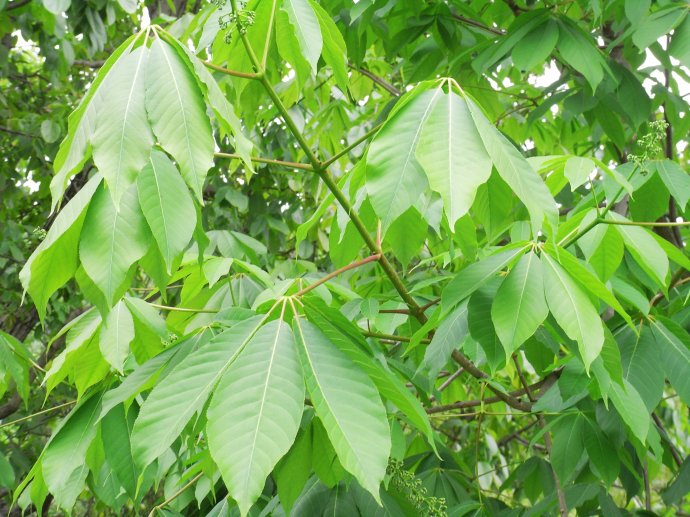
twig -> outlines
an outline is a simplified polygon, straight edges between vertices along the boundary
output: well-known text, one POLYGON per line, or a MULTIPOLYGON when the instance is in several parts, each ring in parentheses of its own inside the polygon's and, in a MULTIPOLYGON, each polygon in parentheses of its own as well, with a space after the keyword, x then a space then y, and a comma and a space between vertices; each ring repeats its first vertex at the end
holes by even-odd
POLYGON ((209 313, 214 314, 220 311, 216 309, 198 309, 177 307, 167 306, 149 302, 149 306, 163 310, 180 312, 201 313, 209 313))
POLYGON ((203 61, 204 65, 212 69, 225 74, 236 77, 254 80, 259 79, 258 74, 254 73, 250 73, 237 71, 228 69, 214 64, 208 61, 203 61))
MULTIPOLYGON (((250 157, 251 161, 259 163, 282 166, 290 168, 312 171, 315 169, 309 164, 299 163, 259 157, 250 157)), ((240 154, 217 152, 213 155, 218 158, 241 159, 240 154)))
POLYGON ((348 63, 348 67, 358 72, 371 80, 377 84, 396 97, 400 96, 402 92, 394 86, 389 83, 382 78, 365 69, 358 67, 352 63, 348 63))
POLYGON ((375 254, 342 267, 326 275, 322 278, 307 286, 296 293, 295 296, 302 296, 310 291, 323 284, 335 277, 347 271, 361 266, 371 262, 378 261, 382 255, 379 254, 375 254))
POLYGON ((188 488, 198 481, 202 476, 204 472, 200 472, 170 497, 164 501, 160 504, 153 507, 147 517, 153 517, 156 511, 163 508, 178 497, 188 488))
POLYGON ((352 143, 342 150, 327 160, 321 163, 321 168, 326 168, 353 149, 355 148, 363 142, 367 140, 372 136, 383 126, 383 122, 374 127, 352 143))
POLYGON ((0 429, 28 420, 34 417, 60 409, 76 403, 76 399, 53 407, 42 410, 6 423, 0 424, 0 429))

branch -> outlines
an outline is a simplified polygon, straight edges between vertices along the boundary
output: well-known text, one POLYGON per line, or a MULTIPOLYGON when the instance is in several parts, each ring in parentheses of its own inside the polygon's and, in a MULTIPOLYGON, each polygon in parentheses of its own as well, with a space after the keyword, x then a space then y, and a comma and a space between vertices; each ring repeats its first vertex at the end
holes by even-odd
POLYGON ((0 131, 16 135, 21 136, 32 138, 34 138, 34 135, 20 131, 9 128, 4 126, 0 126, 0 131))
POLYGON ((393 95, 398 97, 403 93, 398 89, 389 83, 382 78, 365 69, 358 67, 351 63, 347 63, 349 68, 358 72, 371 80, 393 95))
MULTIPOLYGON (((314 170, 312 166, 308 164, 278 160, 259 157, 250 157, 251 161, 259 163, 282 166, 290 168, 312 171, 314 170)), ((240 154, 217 152, 213 156, 220 158, 241 159, 240 154)))
POLYGON ((8 11, 19 8, 31 2, 31 0, 17 0, 17 1, 10 3, 5 7, 5 11, 8 11))
POLYGON ((200 472, 170 497, 164 501, 160 504, 153 507, 147 517, 153 517, 157 511, 163 508, 178 497, 187 489, 199 480, 202 476, 204 472, 200 472))
POLYGON ((378 131, 382 127, 384 123, 382 122, 370 130, 366 132, 363 136, 359 138, 342 150, 327 160, 321 163, 321 168, 325 169, 344 155, 368 139, 378 131))
POLYGON ((103 66, 105 62, 104 60, 82 60, 78 59, 73 61, 74 66, 97 69, 103 66))
POLYGON ((328 274, 306 287, 297 292, 294 296, 302 296, 310 291, 343 273, 347 271, 361 266, 371 262, 378 261, 382 255, 379 254, 375 254, 342 267, 328 274))
POLYGON ((450 14, 454 19, 466 25, 468 25, 498 36, 501 36, 505 34, 503 30, 496 28, 488 26, 480 22, 471 19, 461 15, 455 14, 450 14))
POLYGON ((39 411, 12 421, 0 424, 0 429, 23 422, 37 416, 57 410, 71 405, 76 403, 78 401, 74 400, 62 404, 39 411))
POLYGON ((612 225, 631 226, 654 227, 671 227, 690 226, 690 221, 674 222, 665 222, 661 221, 651 222, 624 221, 610 220, 605 220, 601 219, 598 223, 612 225))
POLYGON ((214 314, 220 311, 216 309, 197 309, 177 307, 167 306, 149 302, 149 305, 155 308, 168 311, 186 312, 193 313, 209 313, 214 314))
POLYGON ((236 77, 255 80, 260 78, 257 74, 253 73, 249 73, 232 70, 216 65, 208 61, 203 61, 204 65, 212 69, 225 74, 236 77))
MULTIPOLYGON (((405 336, 366 331, 361 331, 362 335, 373 338, 380 339, 388 341, 403 342, 411 342, 412 338, 405 336)), ((419 342, 426 344, 430 343, 430 339, 423 339, 419 342)))

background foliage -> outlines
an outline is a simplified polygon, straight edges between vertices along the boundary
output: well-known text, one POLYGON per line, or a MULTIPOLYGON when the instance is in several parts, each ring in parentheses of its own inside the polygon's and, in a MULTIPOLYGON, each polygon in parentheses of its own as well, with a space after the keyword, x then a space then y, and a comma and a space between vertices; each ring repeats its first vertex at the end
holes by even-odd
POLYGON ((690 20, 685 2, 637 0, 358 1, 258 0, 249 1, 0 0, 0 122, 1 168, 0 283, 0 492, 2 511, 62 514, 259 515, 683 515, 689 512, 690 336, 686 213, 690 190, 687 168, 690 20))

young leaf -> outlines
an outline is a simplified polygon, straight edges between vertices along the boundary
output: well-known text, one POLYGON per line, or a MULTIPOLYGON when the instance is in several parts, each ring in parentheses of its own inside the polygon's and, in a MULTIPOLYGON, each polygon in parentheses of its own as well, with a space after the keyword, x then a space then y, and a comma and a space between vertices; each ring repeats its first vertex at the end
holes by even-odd
POLYGON ((249 509, 261 494, 266 480, 278 461, 290 448, 297 434, 304 405, 304 384, 293 336, 288 326, 280 319, 267 324, 257 332, 215 388, 207 413, 207 432, 210 452, 220 470, 231 496, 237 501, 242 515, 246 515, 249 509))
POLYGON ((616 335, 620 350, 623 370, 623 378, 635 388, 644 402, 649 413, 657 406, 663 394, 664 384, 664 371, 658 367, 659 354, 654 334, 648 326, 643 326, 638 335, 630 329, 626 328, 616 335))
POLYGON ((430 187, 441 195, 451 231, 457 220, 468 212, 474 200, 478 187, 487 181, 491 173, 492 164, 480 137, 464 99, 452 92, 442 93, 433 104, 422 129, 415 156, 426 172, 430 187))
POLYGON ((690 175, 675 162, 670 160, 663 160, 655 163, 657 173, 660 177, 668 190, 678 203, 681 210, 685 210, 687 204, 690 199, 690 175))
POLYGON ((173 262, 188 245, 193 234, 196 222, 196 213, 192 199, 186 186, 175 166, 164 152, 153 150, 150 155, 150 159, 139 175, 137 187, 140 205, 166 265, 167 273, 172 273, 173 262))
POLYGON ((213 338, 211 342, 192 353, 176 366, 174 370, 155 387, 144 403, 133 428, 132 437, 132 451, 135 462, 139 467, 145 467, 163 453, 177 437, 194 414, 201 409, 218 381, 229 366, 233 363, 249 341, 258 331, 264 318, 257 316, 242 322, 213 338))
MULTIPOLYGON (((133 501, 136 495, 138 473, 131 452, 130 439, 132 423, 132 419, 128 417, 123 404, 119 404, 107 413, 102 421, 101 428, 103 447, 106 459, 118 480, 133 501)), ((130 412, 134 410, 130 408, 130 412)))
POLYGON ((666 375, 683 402, 690 405, 690 336, 685 329, 672 320, 660 316, 658 320, 653 321, 651 326, 657 346, 657 365, 660 359, 666 375))
POLYGON ((36 248, 23 267, 19 274, 19 278, 25 290, 32 297, 41 321, 45 316, 47 302, 52 294, 75 274, 78 264, 78 243, 88 206, 94 193, 102 181, 100 174, 95 174, 58 214, 41 244, 36 248))
POLYGON ((506 352, 508 360, 514 351, 518 349, 537 329, 547 316, 549 311, 544 294, 542 266, 538 258, 532 251, 521 257, 519 261, 512 269, 499 288, 491 310, 491 318, 494 324, 495 330, 506 352))
POLYGON ((311 323, 296 317, 293 326, 308 391, 317 415, 321 419, 341 463, 375 499, 379 500, 379 487, 384 477, 391 447, 390 433, 385 411, 376 389, 368 377, 352 361, 333 345, 321 331, 311 323))
POLYGON ((147 252, 149 237, 149 231, 138 201, 136 188, 133 184, 121 197, 119 209, 114 205, 112 198, 105 188, 101 187, 95 194, 87 212, 79 244, 79 255, 83 266, 87 274, 105 296, 108 303, 113 305, 131 266, 147 252))
POLYGON ((603 346, 604 336, 601 320, 597 311, 587 296, 564 269, 546 253, 541 256, 544 274, 544 285, 547 303, 551 312, 560 326, 570 338, 576 341, 583 361, 587 369, 600 352, 603 346))
POLYGON ((139 172, 148 160, 153 141, 153 137, 146 113, 145 104, 144 71, 148 65, 148 48, 144 44, 120 58, 110 74, 108 80, 102 87, 101 96, 92 143, 94 163, 103 176, 116 208, 123 194, 134 183, 139 172))
POLYGON ((160 39, 156 39, 151 46, 146 77, 146 109, 155 135, 159 143, 176 161, 185 180, 200 201, 203 201, 202 190, 208 169, 213 166, 214 141, 203 97, 193 76, 174 50, 160 39))
POLYGON ((309 0, 310 5, 315 13, 319 23, 323 42, 322 56, 325 62, 332 68, 334 76, 339 87, 343 92, 347 91, 348 80, 347 67, 347 47, 342 35, 329 14, 315 0, 309 0))
POLYGON ((558 476, 561 483, 566 483, 577 473, 576 468, 580 461, 584 453, 584 448, 583 443, 585 427, 585 417, 578 413, 574 415, 568 415, 558 420, 553 432, 553 446, 551 456, 552 465, 554 470, 558 476))

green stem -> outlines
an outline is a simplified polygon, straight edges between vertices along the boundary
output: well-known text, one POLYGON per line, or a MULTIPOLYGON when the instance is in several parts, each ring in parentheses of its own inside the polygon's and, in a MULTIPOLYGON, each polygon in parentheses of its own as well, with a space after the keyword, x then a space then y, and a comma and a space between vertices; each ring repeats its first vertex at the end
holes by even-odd
POLYGON ((327 160, 321 163, 321 168, 325 169, 333 163, 363 142, 367 140, 380 129, 383 125, 383 123, 380 123, 345 148, 327 160))
POLYGON ((600 220, 599 222, 603 224, 629 226, 657 227, 669 227, 690 226, 690 221, 676 222, 646 222, 628 221, 606 220, 600 220))
POLYGON ((197 309, 177 307, 167 306, 149 302, 149 306, 163 310, 172 311, 182 312, 197 313, 209 313, 214 314, 219 312, 218 310, 210 309, 197 309))
POLYGON ((301 296, 341 274, 349 270, 357 268, 370 262, 378 261, 382 255, 379 254, 375 254, 347 265, 332 272, 297 292, 294 296, 301 296))
POLYGON ((242 72, 228 69, 214 64, 208 61, 203 61, 204 65, 207 67, 222 73, 236 77, 254 80, 254 79, 258 79, 257 75, 253 73, 242 72))
MULTIPOLYGON (((304 170, 313 171, 313 167, 309 164, 271 159, 259 157, 250 157, 251 161, 258 163, 262 163, 266 164, 275 165, 304 170)), ((240 154, 217 152, 213 156, 220 158, 241 159, 240 154)))

